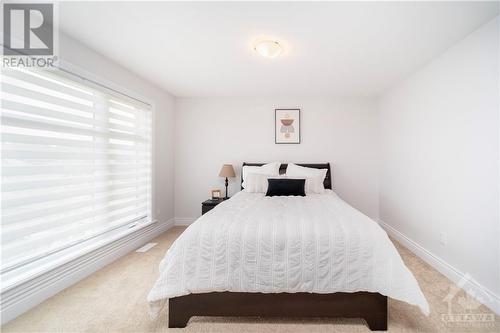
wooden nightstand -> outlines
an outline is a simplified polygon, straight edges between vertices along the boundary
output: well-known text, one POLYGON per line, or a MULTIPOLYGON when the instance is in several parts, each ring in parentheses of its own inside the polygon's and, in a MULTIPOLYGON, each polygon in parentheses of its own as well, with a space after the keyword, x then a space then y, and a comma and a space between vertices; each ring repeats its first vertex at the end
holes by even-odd
POLYGON ((225 200, 225 199, 220 198, 222 199, 209 199, 203 202, 202 205, 202 215, 206 213, 225 200))

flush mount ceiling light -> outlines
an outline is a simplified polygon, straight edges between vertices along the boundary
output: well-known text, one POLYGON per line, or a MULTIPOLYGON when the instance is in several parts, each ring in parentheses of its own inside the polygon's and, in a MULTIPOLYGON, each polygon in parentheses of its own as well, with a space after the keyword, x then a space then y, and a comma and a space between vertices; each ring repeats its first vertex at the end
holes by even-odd
POLYGON ((282 54, 283 50, 282 46, 280 45, 278 41, 270 40, 264 40, 256 43, 254 47, 255 51, 261 55, 261 56, 269 58, 274 58, 282 54))

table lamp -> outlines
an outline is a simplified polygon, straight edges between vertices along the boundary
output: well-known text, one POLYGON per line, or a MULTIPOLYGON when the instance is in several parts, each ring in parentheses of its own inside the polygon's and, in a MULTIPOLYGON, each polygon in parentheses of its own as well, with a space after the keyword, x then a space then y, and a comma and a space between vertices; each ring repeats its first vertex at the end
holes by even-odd
POLYGON ((231 178, 236 176, 235 173, 233 166, 230 164, 224 164, 221 169, 219 175, 219 177, 225 177, 225 189, 226 187, 225 198, 223 199, 228 199, 228 177, 232 177, 231 178))

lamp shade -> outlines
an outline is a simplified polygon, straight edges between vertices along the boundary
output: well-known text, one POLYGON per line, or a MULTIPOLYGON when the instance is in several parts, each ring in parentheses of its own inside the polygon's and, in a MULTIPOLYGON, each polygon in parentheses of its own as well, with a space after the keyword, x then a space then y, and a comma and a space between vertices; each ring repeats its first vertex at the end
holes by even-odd
POLYGON ((233 166, 230 164, 224 164, 221 169, 219 175, 219 177, 234 177, 236 176, 235 173, 233 166))

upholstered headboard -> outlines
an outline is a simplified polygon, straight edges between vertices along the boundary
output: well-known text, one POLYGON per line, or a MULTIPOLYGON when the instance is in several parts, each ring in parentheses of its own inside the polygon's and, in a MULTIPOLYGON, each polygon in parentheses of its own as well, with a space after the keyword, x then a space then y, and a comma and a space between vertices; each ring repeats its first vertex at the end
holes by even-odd
MULTIPOLYGON (((325 189, 332 189, 332 185, 331 172, 330 163, 315 163, 311 164, 305 163, 294 163, 300 166, 312 168, 323 169, 327 169, 327 173, 324 181, 324 185, 325 189)), ((266 163, 250 163, 244 162, 242 166, 261 166, 265 164, 266 163)), ((280 174, 284 174, 286 172, 287 164, 281 164, 280 169, 280 174)), ((241 183, 243 183, 243 171, 241 174, 241 183)))

